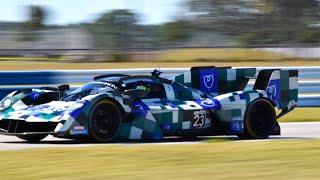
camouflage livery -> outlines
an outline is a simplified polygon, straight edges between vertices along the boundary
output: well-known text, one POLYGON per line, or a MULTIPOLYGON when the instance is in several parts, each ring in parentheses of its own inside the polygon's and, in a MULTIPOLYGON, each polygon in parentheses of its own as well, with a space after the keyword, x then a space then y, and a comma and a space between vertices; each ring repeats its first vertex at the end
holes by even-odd
POLYGON ((250 79, 254 78, 257 73, 255 68, 207 67, 193 67, 186 73, 167 79, 161 78, 157 75, 147 76, 109 75, 99 77, 86 85, 65 96, 63 92, 58 89, 43 88, 11 92, 0 103, 0 130, 2 134, 12 135, 45 133, 60 137, 76 138, 89 135, 88 121, 90 121, 90 113, 97 102, 107 99, 116 103, 123 114, 120 128, 115 139, 161 139, 166 136, 175 135, 205 135, 228 134, 239 135, 243 134, 245 129, 244 120, 248 105, 257 99, 262 98, 267 99, 276 108, 282 111, 281 116, 292 110, 297 105, 298 81, 298 72, 294 70, 281 70, 277 69, 263 70, 258 73, 254 87, 244 91, 250 79), (139 89, 147 93, 141 94, 137 93, 139 89))

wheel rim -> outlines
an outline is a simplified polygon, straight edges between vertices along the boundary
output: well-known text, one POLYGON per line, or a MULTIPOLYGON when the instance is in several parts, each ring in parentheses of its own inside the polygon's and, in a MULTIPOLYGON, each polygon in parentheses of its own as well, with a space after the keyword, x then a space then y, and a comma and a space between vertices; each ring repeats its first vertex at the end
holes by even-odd
POLYGON ((116 107, 113 106, 109 104, 99 104, 95 109, 93 112, 92 119, 92 127, 94 132, 96 136, 102 139, 107 140, 113 138, 117 133, 119 128, 120 122, 120 118, 118 113, 116 107))

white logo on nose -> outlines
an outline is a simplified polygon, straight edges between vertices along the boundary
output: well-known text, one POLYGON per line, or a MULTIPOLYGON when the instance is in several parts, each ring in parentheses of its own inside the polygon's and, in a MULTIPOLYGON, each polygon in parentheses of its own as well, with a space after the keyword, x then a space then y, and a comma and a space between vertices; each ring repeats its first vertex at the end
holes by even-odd
POLYGON ((135 107, 140 110, 144 110, 143 109, 142 105, 136 104, 135 107))
POLYGON ((40 95, 38 94, 34 94, 33 99, 35 99, 39 98, 40 95))
POLYGON ((201 101, 201 105, 206 106, 212 106, 212 107, 216 105, 215 102, 210 99, 205 99, 207 100, 201 101))
POLYGON ((206 75, 203 77, 204 85, 207 87, 205 88, 209 88, 208 89, 212 87, 214 83, 214 76, 212 75, 206 75))

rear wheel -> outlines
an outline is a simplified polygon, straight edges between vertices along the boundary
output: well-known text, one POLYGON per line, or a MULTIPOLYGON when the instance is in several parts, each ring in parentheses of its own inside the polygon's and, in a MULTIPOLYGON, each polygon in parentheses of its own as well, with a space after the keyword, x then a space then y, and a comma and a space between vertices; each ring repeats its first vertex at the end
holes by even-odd
POLYGON ((18 138, 25 140, 29 142, 38 142, 47 137, 49 135, 47 134, 32 134, 30 135, 17 135, 18 138))
POLYGON ((271 102, 266 99, 262 98, 259 98, 248 105, 245 115, 244 120, 244 134, 238 136, 241 138, 252 139, 263 139, 268 138, 276 124, 276 113, 274 107, 271 102))
POLYGON ((119 131, 121 123, 122 116, 120 110, 116 104, 110 100, 102 100, 100 101, 94 105, 90 113, 89 124, 89 131, 91 139, 96 142, 103 143, 112 141, 117 135, 119 131))

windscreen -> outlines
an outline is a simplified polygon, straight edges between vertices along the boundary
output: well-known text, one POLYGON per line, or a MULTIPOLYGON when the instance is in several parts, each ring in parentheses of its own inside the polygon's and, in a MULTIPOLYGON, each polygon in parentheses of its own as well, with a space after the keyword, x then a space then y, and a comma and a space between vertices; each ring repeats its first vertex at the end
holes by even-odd
POLYGON ((113 82, 102 82, 98 81, 100 82, 92 82, 88 83, 81 87, 76 89, 64 97, 63 100, 68 100, 66 101, 79 99, 91 94, 96 94, 100 91, 99 90, 103 88, 103 89, 113 91, 119 91, 119 88, 117 84, 113 82))

